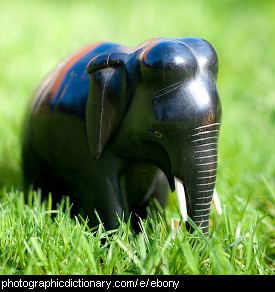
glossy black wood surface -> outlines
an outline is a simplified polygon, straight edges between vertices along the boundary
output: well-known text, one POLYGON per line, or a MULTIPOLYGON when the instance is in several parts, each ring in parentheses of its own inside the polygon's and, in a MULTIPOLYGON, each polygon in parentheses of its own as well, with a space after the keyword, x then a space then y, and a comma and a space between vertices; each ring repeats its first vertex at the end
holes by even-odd
POLYGON ((197 38, 172 39, 168 38, 156 38, 143 43, 137 47, 129 48, 118 44, 101 42, 84 47, 67 58, 44 80, 37 92, 27 112, 23 130, 22 151, 26 188, 33 184, 35 188, 41 187, 45 195, 51 191, 54 199, 59 200, 61 195, 70 195, 74 206, 89 216, 91 225, 99 224, 93 212, 95 208, 108 230, 118 225, 117 216, 127 218, 132 211, 133 222, 145 214, 145 209, 151 197, 156 197, 162 206, 166 206, 169 186, 174 191, 174 176, 184 182, 188 214, 207 234, 210 208, 217 170, 217 150, 221 110, 216 82, 218 69, 218 62, 215 50, 207 41, 197 38))

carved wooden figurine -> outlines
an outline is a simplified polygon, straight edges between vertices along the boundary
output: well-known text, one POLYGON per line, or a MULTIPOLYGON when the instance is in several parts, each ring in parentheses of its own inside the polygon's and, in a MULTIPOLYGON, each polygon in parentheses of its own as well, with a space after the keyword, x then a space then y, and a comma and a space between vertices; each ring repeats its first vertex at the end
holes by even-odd
MULTIPOLYGON (((167 202, 169 185, 172 191, 176 188, 179 205, 183 218, 186 222, 188 216, 207 234, 212 197, 214 192, 214 202, 221 213, 216 193, 214 189, 217 171, 217 155, 221 110, 216 82, 218 70, 218 60, 214 48, 205 40, 198 38, 156 38, 145 42, 133 49, 118 44, 101 42, 87 46, 74 53, 64 61, 47 77, 38 90, 26 118, 23 135, 23 163, 26 186, 32 184, 36 187, 41 187, 44 193, 52 192, 54 199, 59 200, 61 195, 70 195, 75 206, 81 206, 89 216, 91 225, 99 224, 93 211, 96 209, 107 230, 118 226, 118 216, 128 218, 130 212, 143 216, 150 197, 156 197, 164 208, 167 202)), ((132 220, 138 217, 133 215, 132 220)))

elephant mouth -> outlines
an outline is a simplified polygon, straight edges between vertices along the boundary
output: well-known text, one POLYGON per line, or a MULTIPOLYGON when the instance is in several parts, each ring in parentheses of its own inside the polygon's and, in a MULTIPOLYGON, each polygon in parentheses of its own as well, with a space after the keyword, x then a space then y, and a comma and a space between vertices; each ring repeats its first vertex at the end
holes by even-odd
MULTIPOLYGON (((185 222, 189 220, 188 219, 187 201, 186 194, 184 185, 181 179, 174 177, 174 185, 175 187, 178 204, 182 217, 185 222)), ((218 214, 220 215, 222 214, 222 210, 221 206, 216 189, 214 187, 212 202, 218 214)))

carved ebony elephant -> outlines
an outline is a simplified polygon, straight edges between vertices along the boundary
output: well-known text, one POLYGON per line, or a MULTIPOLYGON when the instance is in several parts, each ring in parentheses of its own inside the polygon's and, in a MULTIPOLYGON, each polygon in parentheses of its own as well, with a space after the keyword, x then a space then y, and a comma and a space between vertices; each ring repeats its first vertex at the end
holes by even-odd
POLYGON ((221 118, 221 107, 216 83, 218 70, 218 59, 214 48, 205 40, 198 38, 156 38, 145 42, 133 49, 113 43, 100 42, 85 47, 74 53, 65 60, 47 77, 38 90, 32 104, 28 111, 24 125, 22 147, 25 182, 27 187, 32 184, 36 187, 41 187, 45 194, 51 192, 57 201, 60 195, 70 195, 75 206, 81 206, 90 219, 91 225, 98 224, 93 210, 96 209, 107 230, 118 226, 118 217, 128 218, 130 211, 142 216, 151 196, 157 198, 164 208, 167 202, 169 185, 172 191, 176 188, 180 210, 185 221, 188 215, 207 234, 210 209, 216 180, 218 140, 221 118))

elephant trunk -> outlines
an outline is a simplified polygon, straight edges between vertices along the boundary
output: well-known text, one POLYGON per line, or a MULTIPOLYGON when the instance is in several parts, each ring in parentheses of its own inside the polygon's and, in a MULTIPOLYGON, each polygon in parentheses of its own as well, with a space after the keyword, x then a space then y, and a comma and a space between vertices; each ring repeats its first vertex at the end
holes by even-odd
MULTIPOLYGON (((216 179, 217 172, 218 152, 218 143, 219 123, 218 123, 208 125, 199 127, 195 129, 194 134, 191 135, 189 153, 184 153, 184 164, 181 168, 184 172, 180 174, 180 178, 175 178, 175 186, 180 209, 183 215, 183 219, 187 221, 186 212, 184 205, 184 199, 186 202, 187 214, 198 227, 199 225, 205 235, 208 233, 209 217, 216 179)), ((188 227, 192 229, 189 223, 187 222, 188 227)))

